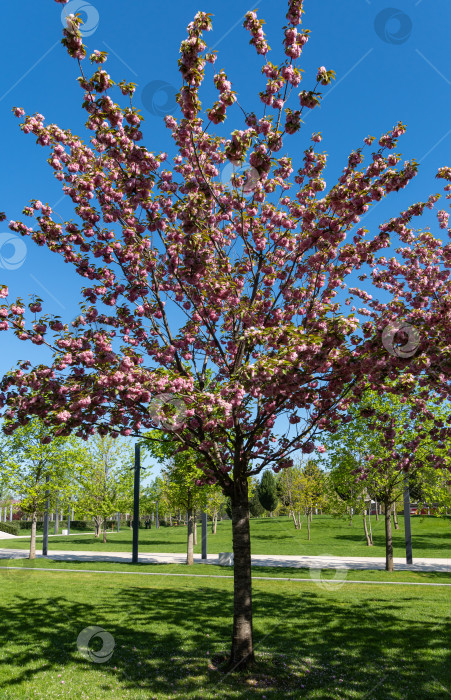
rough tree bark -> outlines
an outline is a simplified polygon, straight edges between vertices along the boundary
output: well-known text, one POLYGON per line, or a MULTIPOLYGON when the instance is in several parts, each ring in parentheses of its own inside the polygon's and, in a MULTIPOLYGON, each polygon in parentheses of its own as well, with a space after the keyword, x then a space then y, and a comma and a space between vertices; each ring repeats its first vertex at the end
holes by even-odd
POLYGON ((252 626, 252 597, 251 564, 250 519, 248 497, 248 489, 247 478, 243 480, 236 480, 233 484, 233 490, 230 494, 232 505, 232 522, 234 565, 234 613, 232 647, 229 665, 231 669, 244 668, 254 661, 252 626))

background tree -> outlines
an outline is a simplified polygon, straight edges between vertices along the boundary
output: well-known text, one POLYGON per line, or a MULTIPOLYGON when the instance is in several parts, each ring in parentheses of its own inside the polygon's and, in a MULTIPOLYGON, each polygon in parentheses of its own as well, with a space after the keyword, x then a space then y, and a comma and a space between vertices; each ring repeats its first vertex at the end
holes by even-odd
MULTIPOLYGON (((367 387, 389 392, 385 377, 407 372, 404 358, 386 352, 381 336, 388 323, 402 322, 420 326, 426 335, 408 369, 409 376, 427 375, 432 380, 424 390, 448 395, 447 385, 433 374, 450 345, 451 325, 448 308, 449 276, 446 247, 429 232, 413 233, 411 220, 437 201, 438 194, 415 204, 371 234, 358 224, 374 202, 405 187, 417 173, 416 161, 401 163, 394 151, 406 127, 400 123, 381 136, 365 167, 363 149, 372 146, 374 136, 350 154, 339 181, 325 189, 326 155, 315 150, 321 134, 299 144, 302 115, 322 102, 322 91, 335 75, 321 65, 308 88, 298 91, 301 75, 296 62, 310 36, 301 30, 302 0, 289 0, 279 65, 265 60, 260 96, 262 117, 241 106, 242 128, 217 135, 206 123, 222 124, 237 98, 223 69, 212 76, 219 99, 202 112, 199 91, 216 54, 206 50, 203 34, 212 28, 210 15, 199 11, 188 27, 188 39, 182 42, 179 67, 183 83, 177 96, 182 118, 165 117, 177 150, 171 167, 166 168, 167 153, 154 154, 142 146, 141 116, 132 101, 136 84, 117 83, 127 105, 123 108, 109 97, 116 83, 102 67, 108 56, 99 50, 89 56, 96 69, 78 77, 92 137, 89 146, 67 129, 45 124, 41 114, 25 115, 22 129, 51 149, 49 163, 74 205, 78 220, 61 223, 49 206, 34 198, 23 215, 37 218, 36 230, 20 221, 10 221, 9 228, 60 255, 86 280, 78 328, 72 329, 42 312, 42 303, 35 299, 26 307, 20 299, 0 307, 0 330, 12 329, 20 340, 50 345, 52 362, 34 367, 24 361, 0 383, 0 406, 6 406, 13 430, 34 415, 45 417, 59 435, 121 434, 141 437, 153 426, 148 404, 157 396, 171 394, 188 408, 173 437, 184 449, 198 453, 205 483, 218 483, 231 500, 234 555, 234 619, 230 665, 237 670, 253 660, 248 478, 272 467, 277 472, 292 465, 292 454, 314 452, 317 432, 328 428, 367 387), (219 170, 224 164, 249 163, 248 174, 225 183, 219 170), (396 266, 378 253, 389 246, 392 233, 401 247, 396 266), (292 136, 296 153, 304 148, 302 162, 295 174, 285 143, 292 136), (362 322, 345 305, 352 298, 363 300, 362 322), (276 420, 288 427, 281 435, 273 430, 276 420), (358 270, 364 284, 353 287, 358 270)), ((87 55, 79 29, 82 19, 70 17, 62 40, 69 54, 80 62, 87 55)), ((258 54, 266 57, 270 49, 256 12, 247 12, 243 23, 258 54)), ((441 168, 438 177, 451 181, 451 168, 441 168)), ((439 212, 440 225, 446 227, 447 213, 439 212)), ((7 287, 0 287, 0 297, 8 298, 7 287)), ((13 109, 18 118, 25 114, 21 108, 13 109)))
POLYGON ((216 534, 218 517, 220 513, 225 507, 225 497, 220 487, 211 486, 206 493, 206 504, 205 508, 207 513, 212 519, 212 524, 211 526, 212 534, 216 534))
POLYGON ((271 515, 276 508, 278 503, 278 497, 275 477, 273 471, 265 471, 262 476, 262 478, 257 490, 258 499, 265 510, 269 511, 271 515))
POLYGON ((307 519, 307 536, 309 541, 311 538, 311 524, 314 511, 316 514, 318 507, 322 508, 325 491, 324 477, 323 473, 315 461, 311 460, 307 460, 300 470, 297 486, 297 493, 298 501, 303 509, 307 519))
POLYGON ((4 476, 11 489, 20 498, 22 511, 31 515, 31 530, 29 559, 34 559, 36 552, 36 529, 38 513, 44 511, 47 489, 53 498, 58 493, 67 492, 70 488, 70 472, 80 460, 80 453, 76 439, 64 437, 55 437, 43 422, 35 418, 24 426, 20 426, 7 440, 8 445, 7 454, 2 467, 4 476), (46 477, 50 477, 50 482, 46 481, 46 477))
POLYGON ((94 521, 96 538, 103 529, 103 542, 106 543, 106 522, 113 514, 119 510, 124 498, 128 500, 129 494, 133 493, 133 457, 131 448, 120 440, 115 439, 110 436, 97 436, 91 438, 84 447, 82 461, 75 475, 78 489, 77 509, 85 516, 90 516, 94 521))
POLYGON ((393 571, 393 549, 391 515, 393 504, 402 498, 406 476, 415 480, 416 486, 437 483, 446 483, 449 464, 449 457, 445 443, 439 439, 446 432, 442 430, 451 414, 449 406, 437 400, 428 402, 422 415, 418 417, 412 409, 415 399, 415 393, 408 399, 392 395, 380 396, 375 391, 367 391, 359 404, 349 407, 348 420, 337 423, 335 432, 323 438, 327 448, 327 458, 332 471, 340 470, 346 477, 347 489, 354 490, 353 499, 359 494, 363 485, 369 497, 382 503, 384 507, 386 551, 386 570, 393 571), (353 488, 351 477, 356 484, 353 488))
POLYGON ((162 470, 163 480, 163 492, 167 501, 172 508, 183 508, 187 514, 187 565, 192 565, 194 561, 194 517, 197 509, 206 507, 207 490, 202 481, 203 471, 198 465, 198 459, 194 451, 177 452, 177 442, 168 439, 164 440, 155 430, 154 431, 147 436, 145 447, 151 456, 166 467, 162 470))
MULTIPOLYGON (((349 517, 349 524, 352 525, 352 514, 357 513, 361 515, 365 537, 369 547, 373 545, 371 518, 371 501, 365 482, 356 482, 354 471, 356 464, 352 454, 347 449, 347 445, 341 445, 342 449, 339 460, 331 470, 326 481, 326 496, 329 512, 336 517, 349 517)), ((333 460, 337 460, 336 453, 333 460)))

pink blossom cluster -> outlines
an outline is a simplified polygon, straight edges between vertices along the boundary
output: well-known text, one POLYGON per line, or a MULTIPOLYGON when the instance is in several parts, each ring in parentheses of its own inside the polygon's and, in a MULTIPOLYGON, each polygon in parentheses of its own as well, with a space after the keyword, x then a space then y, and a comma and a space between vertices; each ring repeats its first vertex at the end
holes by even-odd
POLYGON ((289 0, 288 5, 288 11, 286 17, 290 23, 295 26, 299 25, 301 22, 301 17, 304 11, 303 8, 303 0, 289 0))
POLYGON ((215 125, 226 120, 226 109, 236 102, 236 95, 231 89, 231 83, 227 79, 227 75, 222 71, 214 76, 214 83, 219 92, 219 100, 214 104, 212 108, 207 110, 208 117, 215 125))
POLYGON ((449 217, 449 213, 444 210, 440 210, 437 212, 437 216, 439 223, 441 229, 446 229, 448 226, 449 217))
POLYGON ((259 55, 266 55, 270 49, 270 48, 265 38, 265 34, 262 28, 263 20, 258 20, 256 12, 247 12, 245 16, 245 20, 243 24, 244 28, 250 32, 252 37, 249 43, 255 47, 259 55))
POLYGON ((296 27, 289 27, 285 29, 284 45, 285 49, 285 54, 291 59, 298 59, 301 55, 303 46, 307 43, 308 39, 309 29, 299 34, 296 27))
POLYGON ((71 14, 69 14, 66 20, 67 27, 63 29, 63 38, 62 43, 66 48, 70 56, 79 60, 85 58, 86 54, 86 50, 83 44, 81 34, 79 28, 82 23, 82 19, 78 16, 71 14))

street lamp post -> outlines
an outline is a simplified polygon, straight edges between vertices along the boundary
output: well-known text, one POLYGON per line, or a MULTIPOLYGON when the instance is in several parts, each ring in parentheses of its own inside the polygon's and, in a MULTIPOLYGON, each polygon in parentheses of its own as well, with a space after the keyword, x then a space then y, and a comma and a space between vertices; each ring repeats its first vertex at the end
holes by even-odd
POLYGON ((404 518, 405 536, 406 558, 406 563, 410 566, 413 562, 411 528, 410 503, 410 499, 409 478, 406 472, 404 475, 404 518))
POLYGON ((68 513, 67 530, 67 534, 70 535, 71 515, 71 509, 72 497, 69 497, 68 502, 68 513))
POLYGON ((202 531, 201 554, 201 558, 207 560, 207 515, 206 511, 202 511, 202 531))
POLYGON ((54 533, 55 535, 58 534, 58 520, 59 516, 58 507, 58 492, 56 495, 55 514, 55 518, 54 533))
MULTIPOLYGON (((48 544, 49 522, 50 496, 50 492, 47 487, 45 494, 46 500, 45 504, 45 508, 43 528, 43 540, 42 555, 47 557, 48 551, 48 544)), ((50 475, 46 475, 46 484, 48 484, 50 480, 50 475)))
POLYGON ((140 479, 140 469, 141 471, 140 457, 141 443, 136 443, 135 446, 134 479, 134 496, 133 519, 133 534, 132 557, 132 563, 137 564, 138 562, 138 551, 139 529, 139 501, 140 479))

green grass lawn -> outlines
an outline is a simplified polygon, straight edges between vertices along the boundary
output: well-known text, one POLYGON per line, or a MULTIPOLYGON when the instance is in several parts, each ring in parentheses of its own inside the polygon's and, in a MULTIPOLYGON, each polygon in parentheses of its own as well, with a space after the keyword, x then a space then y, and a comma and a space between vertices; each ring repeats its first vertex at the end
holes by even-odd
MULTIPOLYGON (((362 556, 385 556, 385 538, 383 516, 376 522, 372 516, 374 547, 367 547, 361 519, 355 517, 351 526, 344 520, 318 515, 313 518, 310 541, 307 540, 307 530, 305 522, 300 531, 295 529, 292 522, 286 517, 251 519, 252 554, 362 556)), ((413 557, 451 557, 451 517, 415 516, 412 520, 413 557)), ((49 551, 61 549, 113 551, 131 551, 132 532, 128 527, 117 533, 109 533, 106 545, 89 535, 49 538, 49 551)), ((140 529, 140 552, 166 552, 181 553, 186 551, 186 526, 147 529, 140 529)), ((212 536, 210 527, 208 534, 208 552, 212 554, 232 550, 231 521, 218 522, 217 534, 212 536)), ((399 517, 400 530, 393 530, 394 556, 405 557, 403 517, 399 517)), ((0 540, 0 547, 19 548, 28 548, 30 540, 0 540)), ((198 544, 194 549, 195 553, 200 553, 200 526, 198 526, 198 544)), ((38 549, 42 540, 38 540, 38 549)))
MULTIPOLYGON (((94 528, 87 528, 80 530, 71 530, 72 534, 92 533, 94 528)), ((30 529, 19 529, 19 536, 30 536, 30 529)), ((53 523, 50 523, 49 532, 49 536, 55 536, 53 523)), ((60 535, 62 529, 67 529, 67 523, 64 523, 60 526, 58 535, 60 535)), ((37 530, 37 536, 42 538, 43 534, 42 528, 37 530)))
POLYGON ((451 692, 450 623, 450 596, 448 588, 348 584, 341 587, 322 587, 312 582, 254 581, 254 630, 257 664, 242 676, 227 675, 220 669, 229 648, 233 585, 228 579, 173 578, 158 576, 118 576, 89 573, 22 571, 0 575, 0 697, 4 700, 39 698, 122 699, 244 699, 281 700, 287 698, 386 700, 446 699, 451 692), (95 625, 104 628, 114 639, 114 652, 106 663, 92 663, 77 651, 77 637, 84 628, 95 625))
MULTIPOLYGON (((184 564, 146 564, 141 562, 136 565, 130 563, 87 561, 55 561, 51 559, 39 558, 35 560, 23 559, 0 559, 0 584, 4 577, 10 578, 16 575, 16 569, 23 569, 22 576, 28 575, 33 576, 36 569, 50 569, 56 572, 69 570, 79 572, 100 571, 104 573, 146 574, 170 576, 176 578, 182 576, 216 577, 233 576, 233 567, 214 564, 195 564, 189 567, 184 564)), ((445 572, 432 572, 400 571, 388 572, 384 570, 334 569, 322 569, 320 573, 317 569, 270 566, 252 566, 252 577, 262 578, 276 577, 282 579, 307 579, 315 583, 318 578, 326 581, 330 580, 332 586, 338 587, 341 581, 368 581, 422 583, 442 583, 451 585, 451 573, 445 572)))

